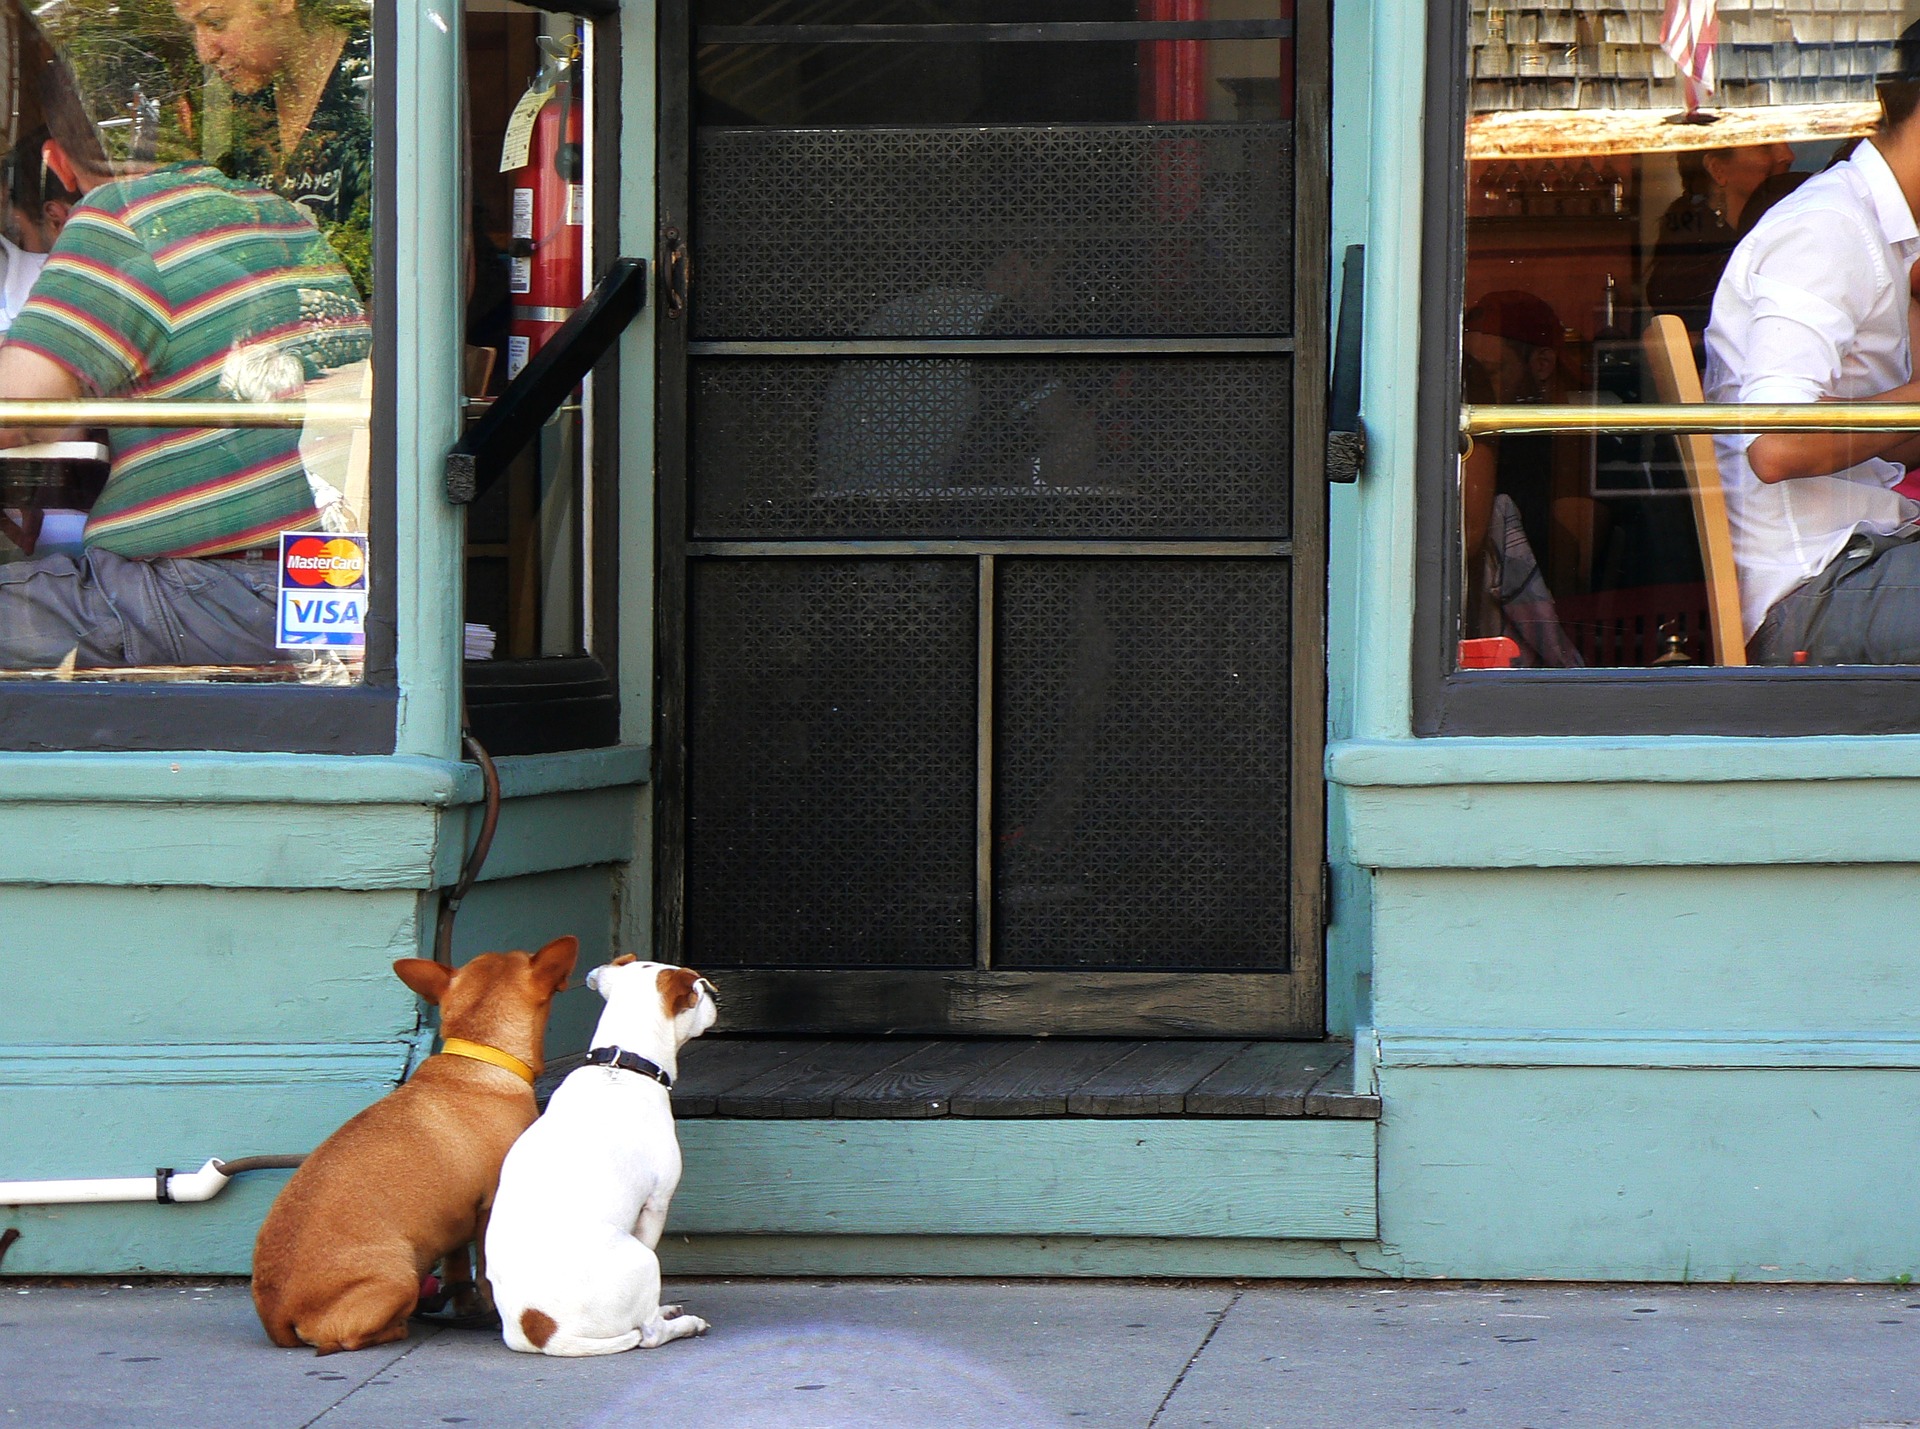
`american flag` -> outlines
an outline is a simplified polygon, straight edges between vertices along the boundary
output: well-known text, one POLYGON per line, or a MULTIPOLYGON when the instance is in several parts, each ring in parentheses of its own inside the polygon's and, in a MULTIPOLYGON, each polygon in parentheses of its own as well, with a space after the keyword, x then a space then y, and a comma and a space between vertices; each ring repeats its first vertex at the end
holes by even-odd
POLYGON ((1672 58, 1686 86, 1688 112, 1698 110, 1702 97, 1716 88, 1714 54, 1718 39, 1717 0, 1668 0, 1661 36, 1661 46, 1672 58))

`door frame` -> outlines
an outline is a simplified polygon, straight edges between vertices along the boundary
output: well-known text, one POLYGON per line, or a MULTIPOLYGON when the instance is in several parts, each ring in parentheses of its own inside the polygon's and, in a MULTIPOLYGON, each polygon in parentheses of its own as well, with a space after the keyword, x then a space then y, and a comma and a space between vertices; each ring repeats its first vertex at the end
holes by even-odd
MULTIPOLYGON (((998 969, 737 969, 722 973, 726 1031, 805 1034, 1032 1035, 1313 1038, 1323 1035, 1327 904, 1325 797, 1327 541, 1326 418, 1329 293, 1330 0, 1295 0, 1294 8, 1294 253, 1291 536, 1287 540, 1291 607, 1289 796, 1290 969, 1286 972, 1044 972, 998 969)), ((688 550, 688 353, 686 312, 673 308, 675 273, 688 274, 691 216, 692 93, 690 0, 665 0, 659 8, 658 219, 656 266, 663 282, 657 327, 656 725, 653 802, 655 956, 676 962, 684 950, 686 910, 688 550)))

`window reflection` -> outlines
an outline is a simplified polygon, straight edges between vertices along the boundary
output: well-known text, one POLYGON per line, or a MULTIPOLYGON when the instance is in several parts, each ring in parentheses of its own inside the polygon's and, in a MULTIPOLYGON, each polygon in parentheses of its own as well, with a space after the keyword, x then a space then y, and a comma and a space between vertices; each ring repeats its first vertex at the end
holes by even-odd
MULTIPOLYGON (((1622 404, 1687 401, 1786 402, 1900 397, 1911 375, 1909 267, 1920 254, 1895 157, 1890 185, 1876 164, 1903 144, 1896 122, 1920 68, 1899 0, 1669 7, 1659 0, 1593 5, 1473 2, 1470 13, 1466 276, 1462 325, 1462 399, 1469 404, 1622 404), (1649 335, 1662 314, 1679 323, 1664 346, 1649 335), (1686 14, 1716 18, 1717 29, 1686 30, 1686 14)), ((1909 662, 1920 657, 1920 609, 1898 613, 1916 649, 1886 637, 1885 605, 1870 637, 1827 643, 1805 621, 1747 647, 1782 600, 1832 573, 1842 556, 1896 575, 1920 512, 1905 468, 1920 450, 1894 436, 1722 436, 1697 447, 1671 437, 1582 433, 1482 437, 1461 464, 1461 666, 1655 666, 1756 661, 1789 664, 1909 662)))
POLYGON ((368 11, 358 3, 183 0, 177 5, 54 0, 29 15, 12 7, 0 15, 12 125, 6 136, 0 399, 58 404, 107 399, 80 418, 59 404, 34 413, 35 424, 0 426, 0 675, 352 681, 365 635, 371 159, 368 11), (185 415, 155 404, 217 404, 185 415))
MULTIPOLYGON (((532 10, 503 0, 471 0, 466 18, 472 255, 467 313, 468 395, 479 402, 495 397, 553 337, 585 296, 592 267, 593 26, 573 16, 532 10)), ((591 410, 595 380, 591 378, 467 512, 466 655, 470 661, 566 657, 588 652, 592 565, 587 473, 593 460, 591 410)), ((470 668, 469 683, 487 674, 470 668)))

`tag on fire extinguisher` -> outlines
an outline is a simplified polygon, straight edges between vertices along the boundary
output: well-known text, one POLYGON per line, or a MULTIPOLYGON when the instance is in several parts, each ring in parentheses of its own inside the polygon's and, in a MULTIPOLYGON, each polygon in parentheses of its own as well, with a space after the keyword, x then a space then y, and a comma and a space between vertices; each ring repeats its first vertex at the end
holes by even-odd
POLYGON ((544 88, 529 88, 514 109, 509 119, 505 134, 499 172, 506 173, 528 165, 535 123, 542 107, 556 91, 557 85, 544 88))

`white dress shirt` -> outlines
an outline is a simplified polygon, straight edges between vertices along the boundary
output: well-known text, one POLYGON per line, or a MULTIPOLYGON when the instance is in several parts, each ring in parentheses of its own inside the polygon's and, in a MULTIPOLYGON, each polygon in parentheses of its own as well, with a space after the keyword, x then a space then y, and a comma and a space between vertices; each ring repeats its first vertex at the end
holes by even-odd
POLYGON ((33 284, 47 261, 48 255, 22 250, 4 237, 0 235, 0 332, 4 332, 23 308, 33 284))
MULTIPOLYGON (((1825 398, 1869 399, 1911 380, 1909 270, 1920 254, 1920 229, 1888 164, 1871 142, 1864 142, 1847 161, 1809 180, 1770 210, 1733 252, 1716 292, 1706 339, 1705 397, 1708 402, 1809 403, 1825 398)), ((1770 485, 1758 480, 1746 459, 1753 433, 1715 437, 1740 582, 1744 634, 1749 640, 1774 602, 1832 561, 1856 530, 1887 535, 1913 526, 1920 507, 1890 489, 1906 474, 1901 464, 1876 458, 1829 476, 1794 478, 1770 485)))

